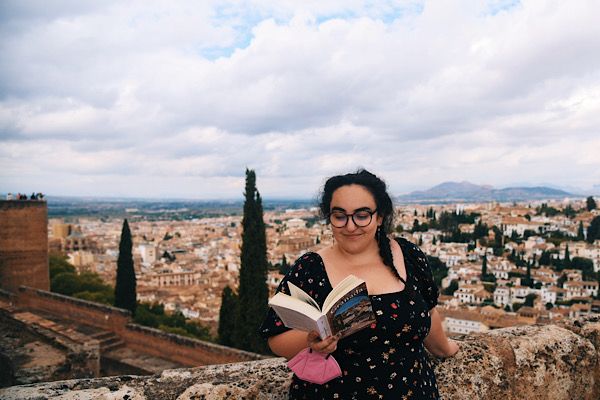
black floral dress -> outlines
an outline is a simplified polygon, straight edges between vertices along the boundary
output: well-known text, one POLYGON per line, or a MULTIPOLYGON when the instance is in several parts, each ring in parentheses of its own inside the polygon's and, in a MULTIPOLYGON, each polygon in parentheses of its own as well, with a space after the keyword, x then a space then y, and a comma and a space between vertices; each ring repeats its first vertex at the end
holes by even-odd
MULTIPOLYGON (((306 382, 294 375, 289 394, 289 399, 439 399, 435 376, 423 343, 429 332, 431 320, 429 311, 437 304, 438 290, 434 282, 425 256, 418 247, 406 240, 398 238, 404 257, 407 275, 405 289, 398 292, 369 296, 378 322, 339 341, 337 349, 333 354, 342 369, 342 376, 322 385, 306 382)), ((332 289, 321 256, 311 252, 300 257, 282 281, 278 290, 289 294, 286 282, 290 281, 308 293, 322 306, 324 299, 332 289)), ((265 338, 279 334, 288 330, 271 308, 259 331, 265 338)))

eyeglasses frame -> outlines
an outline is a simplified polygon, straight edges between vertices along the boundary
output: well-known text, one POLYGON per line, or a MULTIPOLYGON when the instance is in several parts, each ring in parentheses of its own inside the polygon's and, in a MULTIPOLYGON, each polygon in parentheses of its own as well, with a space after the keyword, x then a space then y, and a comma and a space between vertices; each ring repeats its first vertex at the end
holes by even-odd
POLYGON ((360 209, 355 211, 354 213, 348 214, 339 210, 333 210, 328 214, 327 218, 330 224, 334 227, 338 228, 342 228, 346 227, 351 218, 355 226, 362 228, 369 226, 373 219, 373 215, 379 211, 377 209, 373 210, 366 208, 364 209, 360 209), (369 222, 365 225, 360 225, 355 221, 354 217, 355 213, 365 212, 369 213, 370 217, 369 222), (339 213, 345 215, 346 219, 345 223, 341 226, 335 226, 331 220, 331 217, 334 212, 339 213))

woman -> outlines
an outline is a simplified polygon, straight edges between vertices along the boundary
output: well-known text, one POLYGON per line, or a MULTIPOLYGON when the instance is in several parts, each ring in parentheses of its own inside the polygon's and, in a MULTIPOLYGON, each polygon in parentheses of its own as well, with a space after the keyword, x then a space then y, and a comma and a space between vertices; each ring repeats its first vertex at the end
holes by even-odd
POLYGON ((286 328, 271 309, 260 330, 274 353, 289 359, 306 347, 322 353, 331 353, 342 368, 342 376, 320 385, 303 381, 294 375, 290 391, 290 399, 371 399, 439 399, 434 372, 423 347, 438 357, 450 357, 458 351, 458 345, 447 338, 442 328, 440 316, 435 309, 438 293, 425 257, 418 247, 403 239, 389 240, 388 235, 392 229, 394 217, 393 206, 384 182, 366 170, 360 170, 356 173, 336 176, 327 180, 321 197, 320 210, 331 226, 335 244, 316 253, 309 252, 297 259, 277 290, 289 294, 287 282, 291 282, 303 289, 321 305, 329 292, 348 275, 353 274, 366 282, 371 302, 377 319, 376 323, 341 340, 331 337, 321 340, 316 332, 305 332, 286 328))

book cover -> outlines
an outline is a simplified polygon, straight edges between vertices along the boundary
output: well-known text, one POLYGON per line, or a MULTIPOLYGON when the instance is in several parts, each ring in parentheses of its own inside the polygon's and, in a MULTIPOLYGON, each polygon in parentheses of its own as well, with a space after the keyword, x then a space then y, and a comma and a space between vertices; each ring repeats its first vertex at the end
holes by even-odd
POLYGON ((340 333, 342 338, 350 335, 370 325, 376 321, 372 306, 367 290, 366 284, 364 282, 351 290, 333 304, 327 313, 327 319, 331 328, 331 334, 334 335, 340 333))

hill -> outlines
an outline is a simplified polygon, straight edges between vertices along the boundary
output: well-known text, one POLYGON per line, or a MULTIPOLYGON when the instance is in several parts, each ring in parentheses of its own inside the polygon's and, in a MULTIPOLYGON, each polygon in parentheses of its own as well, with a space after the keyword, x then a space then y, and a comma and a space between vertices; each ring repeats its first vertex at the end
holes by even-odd
POLYGON ((500 202, 557 199, 576 196, 565 191, 541 186, 533 187, 511 187, 500 189, 496 189, 489 185, 479 185, 464 181, 462 182, 445 182, 423 191, 415 191, 405 195, 397 196, 396 200, 402 203, 467 202, 498 201, 500 202))

